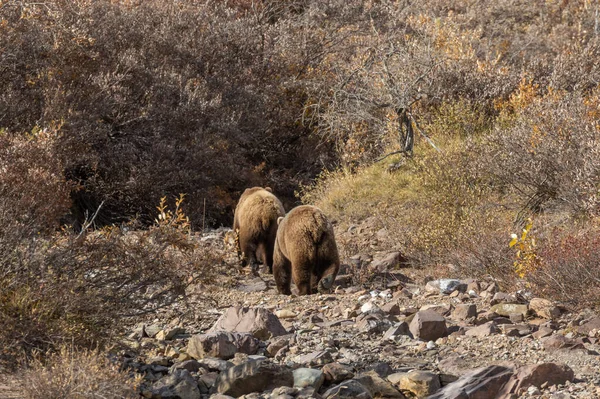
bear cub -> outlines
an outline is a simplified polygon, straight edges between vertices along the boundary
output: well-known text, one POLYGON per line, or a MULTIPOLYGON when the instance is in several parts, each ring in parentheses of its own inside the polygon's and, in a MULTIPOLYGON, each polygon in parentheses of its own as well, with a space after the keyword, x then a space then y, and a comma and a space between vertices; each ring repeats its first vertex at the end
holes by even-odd
POLYGON ((300 295, 308 295, 329 290, 332 286, 338 272, 340 263, 332 225, 320 209, 314 206, 304 205, 293 209, 283 218, 278 219, 279 226, 274 249, 273 269, 274 277, 279 293, 287 295, 291 295, 290 286, 292 277, 300 295))
POLYGON ((278 226, 277 219, 285 214, 284 207, 278 198, 274 195, 269 187, 253 187, 245 190, 239 200, 234 213, 233 231, 237 234, 237 250, 242 262, 242 266, 250 265, 252 272, 257 273, 259 260, 268 267, 269 272, 273 273, 273 252, 278 226))

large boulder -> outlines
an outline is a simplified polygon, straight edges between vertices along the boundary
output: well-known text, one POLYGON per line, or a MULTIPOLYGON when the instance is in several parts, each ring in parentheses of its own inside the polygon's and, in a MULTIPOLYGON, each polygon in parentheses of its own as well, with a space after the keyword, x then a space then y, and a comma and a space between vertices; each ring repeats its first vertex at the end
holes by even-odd
POLYGON ((559 308, 556 306, 549 300, 541 298, 532 298, 529 304, 529 309, 537 315, 544 318, 549 319, 555 319, 559 317, 561 313, 559 308))
POLYGON ((259 345, 259 341, 251 335, 247 333, 231 333, 221 331, 204 334, 194 335, 189 340, 186 352, 190 356, 195 359, 202 359, 208 357, 214 357, 222 359, 231 359, 238 352, 245 353, 251 355, 257 352, 259 345))
POLYGON ((414 337, 426 341, 435 340, 446 335, 447 335, 447 329, 444 317, 432 311, 420 311, 415 314, 409 326, 410 331, 414 337))
POLYGON ((375 370, 371 370, 360 375, 353 379, 361 383, 374 397, 393 398, 400 398, 402 399, 406 397, 388 381, 380 376, 375 370))
POLYGON ((273 337, 287 334, 287 332, 275 314, 264 308, 252 308, 236 306, 228 309, 217 321, 211 328, 210 331, 220 331, 248 333, 261 340, 267 340, 273 337))
POLYGON ((503 389, 502 394, 506 395, 513 394, 518 394, 525 391, 529 387, 534 386, 540 388, 543 384, 552 385, 556 385, 563 384, 567 381, 572 381, 574 377, 574 372, 570 367, 564 364, 546 363, 529 365, 522 367, 513 375, 509 383, 503 389))
POLYGON ((201 395, 198 384, 187 370, 180 369, 175 371, 171 374, 164 377, 154 383, 151 389, 152 397, 190 399, 200 399, 201 395))
POLYGON ((216 389, 218 393, 237 397, 254 392, 260 392, 282 386, 292 386, 294 382, 294 378, 291 370, 278 365, 263 361, 251 361, 232 367, 220 374, 216 384, 216 389))
POLYGON ((499 397, 498 394, 511 377, 513 372, 510 368, 494 365, 474 370, 464 375, 456 381, 447 385, 436 393, 428 397, 428 399, 487 399, 499 397))
POLYGON ((388 376, 388 379, 402 391, 410 392, 411 396, 418 398, 424 398, 438 391, 441 387, 440 379, 437 374, 431 372, 418 370, 414 370, 407 373, 398 373, 388 376))

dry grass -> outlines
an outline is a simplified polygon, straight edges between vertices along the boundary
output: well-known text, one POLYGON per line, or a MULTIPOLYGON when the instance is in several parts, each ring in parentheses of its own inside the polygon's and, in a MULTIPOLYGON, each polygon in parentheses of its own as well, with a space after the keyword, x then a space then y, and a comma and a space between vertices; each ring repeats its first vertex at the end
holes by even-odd
POLYGON ((139 397, 136 390, 140 380, 120 370, 118 365, 111 361, 107 355, 96 350, 77 350, 63 346, 58 353, 49 356, 43 361, 36 361, 30 368, 19 375, 20 383, 25 399, 62 399, 66 398, 79 399, 133 399, 139 397))

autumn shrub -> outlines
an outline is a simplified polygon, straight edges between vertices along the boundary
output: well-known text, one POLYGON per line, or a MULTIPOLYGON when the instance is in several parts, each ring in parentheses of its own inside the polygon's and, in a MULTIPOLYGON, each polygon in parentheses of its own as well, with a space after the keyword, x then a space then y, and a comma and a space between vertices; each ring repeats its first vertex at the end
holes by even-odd
POLYGON ((548 238, 542 242, 537 251, 540 264, 525 275, 526 280, 537 293, 546 297, 554 298, 577 308, 600 306, 600 271, 598 267, 599 261, 600 232, 595 224, 584 226, 576 225, 556 227, 552 229, 548 238))
POLYGON ((298 122, 303 110, 304 90, 295 82, 301 74, 324 56, 317 53, 323 40, 311 27, 312 11, 300 12, 302 1, 280 6, 278 2, 257 2, 253 8, 227 2, 202 1, 170 3, 161 1, 135 2, 54 0, 42 3, 3 2, 0 8, 0 47, 5 49, 0 70, 0 107, 3 111, 0 125, 13 133, 29 131, 37 124, 43 127, 60 125, 60 154, 66 177, 81 187, 73 195, 73 223, 77 224, 104 203, 95 221, 99 224, 124 221, 137 215, 142 223, 151 224, 154 206, 164 194, 170 197, 187 192, 186 211, 195 223, 204 219, 211 224, 229 223, 236 198, 248 185, 269 184, 283 197, 290 198, 297 183, 313 176, 330 156, 330 146, 316 146, 318 140, 310 137, 308 128, 298 122))
POLYGON ((91 232, 87 229, 93 225, 94 214, 90 214, 84 229, 77 234, 61 231, 59 222, 68 207, 70 187, 61 172, 61 164, 55 148, 58 139, 52 131, 37 129, 26 135, 0 134, 0 277, 0 321, 5 327, 0 333, 0 362, 9 367, 15 367, 18 361, 30 358, 34 353, 45 352, 64 342, 86 347, 107 343, 129 317, 144 314, 185 298, 185 288, 192 280, 207 281, 217 272, 218 258, 198 246, 190 233, 190 221, 182 212, 183 196, 176 200, 172 212, 165 201, 160 202, 156 220, 150 228, 142 231, 130 231, 136 226, 110 227, 91 232))
POLYGON ((131 399, 140 397, 136 391, 139 380, 120 370, 119 365, 109 359, 107 355, 97 350, 78 350, 71 347, 62 346, 60 350, 42 361, 38 359, 27 370, 20 372, 19 377, 22 391, 25 399, 59 399, 63 398, 86 399, 90 398, 103 399, 131 399))

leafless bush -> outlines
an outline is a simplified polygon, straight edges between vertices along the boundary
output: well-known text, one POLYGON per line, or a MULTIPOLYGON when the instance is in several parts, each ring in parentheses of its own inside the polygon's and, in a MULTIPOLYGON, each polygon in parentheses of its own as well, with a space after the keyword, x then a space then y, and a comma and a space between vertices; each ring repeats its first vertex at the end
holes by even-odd
POLYGON ((139 382, 124 372, 120 371, 118 365, 110 361, 107 355, 95 350, 77 350, 72 348, 62 347, 58 353, 53 354, 43 361, 37 360, 29 369, 21 372, 19 376, 22 390, 26 399, 58 399, 63 398, 86 399, 92 398, 101 399, 132 399, 140 397, 136 391, 136 386, 139 382))
POLYGON ((600 150, 597 118, 600 113, 597 94, 586 97, 561 93, 555 93, 543 97, 530 99, 531 104, 519 111, 515 121, 507 129, 496 129, 494 133, 482 148, 487 154, 482 157, 482 168, 488 171, 498 179, 498 190, 509 190, 517 196, 525 213, 537 213, 543 211, 565 211, 574 216, 596 216, 600 208, 597 189, 597 184, 600 178, 600 150))

